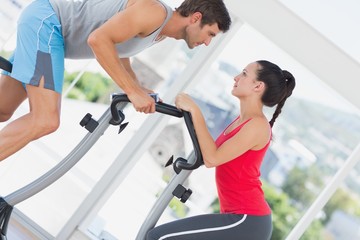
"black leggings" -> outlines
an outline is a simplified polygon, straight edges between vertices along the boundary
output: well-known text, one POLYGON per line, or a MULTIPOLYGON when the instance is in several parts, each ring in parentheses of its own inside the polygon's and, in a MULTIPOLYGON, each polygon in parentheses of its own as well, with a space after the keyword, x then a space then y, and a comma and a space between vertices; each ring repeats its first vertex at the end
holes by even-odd
POLYGON ((272 228, 272 220, 271 215, 260 216, 237 214, 207 214, 186 218, 161 225, 149 231, 145 240, 214 240, 268 240, 271 238, 272 228))

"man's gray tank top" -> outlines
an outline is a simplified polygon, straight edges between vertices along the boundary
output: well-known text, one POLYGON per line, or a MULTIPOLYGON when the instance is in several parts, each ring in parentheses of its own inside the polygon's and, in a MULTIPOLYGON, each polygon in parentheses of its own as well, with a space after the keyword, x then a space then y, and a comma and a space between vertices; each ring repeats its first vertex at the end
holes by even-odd
MULTIPOLYGON (((90 33, 100 26, 118 12, 123 10, 126 7, 128 0, 49 0, 49 1, 58 17, 62 27, 62 34, 64 39, 65 49, 65 57, 75 59, 94 58, 94 55, 87 43, 87 39, 90 33)), ((120 43, 116 45, 120 57, 123 58, 133 56, 152 45, 157 43, 156 39, 164 26, 171 17, 173 12, 171 8, 160 1, 163 4, 167 12, 167 17, 161 26, 151 34, 145 38, 135 37, 125 42, 120 43)), ((121 31, 121 29, 114 29, 114 31, 121 31)))

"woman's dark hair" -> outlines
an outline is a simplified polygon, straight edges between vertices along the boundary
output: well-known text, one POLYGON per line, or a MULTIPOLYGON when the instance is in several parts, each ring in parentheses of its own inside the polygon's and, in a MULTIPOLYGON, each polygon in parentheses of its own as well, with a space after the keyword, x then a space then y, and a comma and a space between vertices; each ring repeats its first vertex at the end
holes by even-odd
POLYGON ((187 17, 195 12, 199 12, 202 14, 201 27, 207 24, 211 25, 217 23, 219 28, 222 32, 226 32, 230 27, 231 23, 231 19, 227 9, 223 1, 224 0, 185 0, 179 7, 174 9, 182 16, 187 17))
POLYGON ((260 65, 257 75, 258 81, 261 81, 265 83, 265 90, 262 96, 262 101, 265 106, 272 107, 276 105, 276 109, 273 115, 271 120, 269 122, 272 127, 276 119, 281 112, 281 110, 284 105, 286 100, 292 93, 295 87, 295 79, 293 75, 289 72, 287 70, 283 70, 275 64, 265 60, 260 60, 256 62, 260 65))

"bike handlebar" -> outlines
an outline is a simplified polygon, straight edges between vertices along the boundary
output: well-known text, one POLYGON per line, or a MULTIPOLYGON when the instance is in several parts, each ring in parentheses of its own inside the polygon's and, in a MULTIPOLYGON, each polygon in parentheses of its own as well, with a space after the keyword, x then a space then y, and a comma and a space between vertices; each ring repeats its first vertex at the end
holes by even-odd
MULTIPOLYGON (((175 161, 175 167, 180 168, 178 169, 192 170, 197 168, 203 164, 203 160, 199 144, 197 138, 195 130, 193 124, 191 115, 189 112, 180 110, 174 106, 165 103, 159 102, 155 103, 156 112, 157 112, 180 118, 183 117, 192 141, 196 158, 196 160, 194 163, 190 163, 182 161, 175 161)), ((112 96, 113 98, 110 109, 113 118, 111 123, 120 124, 123 119, 119 112, 117 108, 117 104, 123 102, 131 102, 126 94, 117 94, 112 96)))
MULTIPOLYGON (((118 122, 122 120, 117 109, 117 104, 123 102, 131 102, 126 94, 115 94, 117 95, 113 95, 113 99, 110 108, 113 119, 112 119, 115 124, 121 124, 118 122)), ((180 118, 183 117, 183 112, 174 106, 164 103, 160 102, 156 102, 155 107, 157 112, 176 117, 180 118)))
POLYGON ((7 60, 4 58, 0 56, 0 68, 8 72, 11 72, 12 70, 12 63, 7 60))
POLYGON ((196 134, 192 120, 192 118, 190 112, 184 111, 183 112, 184 119, 193 144, 196 160, 194 163, 190 163, 182 161, 175 161, 175 166, 180 169, 191 170, 196 169, 202 165, 203 163, 203 159, 199 143, 196 134))

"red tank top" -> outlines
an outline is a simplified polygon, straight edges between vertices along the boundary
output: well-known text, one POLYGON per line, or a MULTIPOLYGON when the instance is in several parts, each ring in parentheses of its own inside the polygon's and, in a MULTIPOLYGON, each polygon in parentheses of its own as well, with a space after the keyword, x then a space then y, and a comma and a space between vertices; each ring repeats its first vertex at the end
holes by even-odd
MULTIPOLYGON (((265 199, 264 194, 261 188, 262 184, 260 180, 260 167, 270 143, 270 139, 265 147, 259 150, 249 150, 240 156, 226 163, 216 167, 216 182, 220 205, 220 213, 226 213, 245 214, 262 216, 260 215, 267 215, 271 213, 271 209, 265 199)), ((216 141, 216 145, 219 147, 226 141, 235 135, 250 119, 249 119, 233 130, 229 133, 225 134, 226 128, 216 141)))

